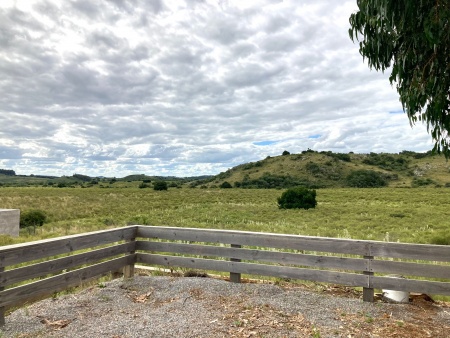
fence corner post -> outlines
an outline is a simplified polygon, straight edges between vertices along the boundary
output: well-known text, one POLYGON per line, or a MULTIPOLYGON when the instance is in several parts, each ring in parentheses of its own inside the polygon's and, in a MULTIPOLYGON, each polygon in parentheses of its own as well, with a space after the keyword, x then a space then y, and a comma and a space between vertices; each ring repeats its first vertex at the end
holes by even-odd
MULTIPOLYGON (((134 277, 135 271, 136 256, 134 248, 136 246, 133 246, 133 249, 134 250, 130 251, 130 255, 133 255, 134 259, 132 264, 124 266, 123 271, 123 278, 127 279, 132 278, 134 277)), ((131 239, 126 242, 131 242, 135 243, 135 238, 131 238, 131 239)))
MULTIPOLYGON (((241 281, 241 275, 240 273, 236 273, 230 272, 230 282, 236 283, 240 283, 241 281)), ((231 248, 239 248, 243 247, 241 245, 231 244, 231 248)), ((241 259, 230 258, 230 261, 233 262, 241 262, 241 259)))
POLYGON ((366 270, 362 274, 366 275, 368 280, 367 287, 363 287, 363 301, 366 302, 374 302, 374 289, 372 286, 372 280, 371 276, 375 275, 374 274, 371 268, 371 263, 374 258, 374 256, 364 256, 363 258, 367 260, 367 265, 366 270))

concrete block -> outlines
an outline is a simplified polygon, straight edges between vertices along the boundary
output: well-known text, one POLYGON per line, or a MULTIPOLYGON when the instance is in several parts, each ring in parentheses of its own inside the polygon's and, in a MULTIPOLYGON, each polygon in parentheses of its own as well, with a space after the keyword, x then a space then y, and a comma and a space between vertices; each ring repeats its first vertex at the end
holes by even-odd
POLYGON ((16 237, 20 236, 19 235, 20 219, 20 209, 0 209, 0 234, 8 235, 16 237))

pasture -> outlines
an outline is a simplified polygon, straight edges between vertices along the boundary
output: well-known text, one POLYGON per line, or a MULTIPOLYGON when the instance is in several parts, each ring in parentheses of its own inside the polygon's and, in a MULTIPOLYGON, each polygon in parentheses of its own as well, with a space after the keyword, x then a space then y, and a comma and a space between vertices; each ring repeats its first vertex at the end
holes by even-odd
POLYGON ((282 190, 230 189, 204 189, 174 188, 167 191, 110 186, 112 187, 70 188, 36 187, 0 187, 0 207, 25 210, 38 209, 45 211, 49 219, 42 228, 21 230, 19 239, 0 235, 0 245, 29 241, 134 224, 241 230, 345 238, 416 243, 437 243, 450 242, 450 188, 413 188, 343 189, 317 189, 317 208, 307 210, 278 210, 276 199, 281 195, 282 190))

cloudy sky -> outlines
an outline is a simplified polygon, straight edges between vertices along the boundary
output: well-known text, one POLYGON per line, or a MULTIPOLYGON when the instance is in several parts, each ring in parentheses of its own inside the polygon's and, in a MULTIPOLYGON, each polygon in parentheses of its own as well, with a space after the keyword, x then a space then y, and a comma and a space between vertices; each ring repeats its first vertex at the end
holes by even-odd
POLYGON ((0 168, 14 170, 19 174, 70 175, 74 173, 122 177, 129 174, 192 176, 218 173, 239 164, 279 155, 285 150, 295 153, 308 149, 363 153, 374 152, 427 151, 433 147, 424 125, 411 126, 401 107, 396 90, 389 85, 388 75, 369 70, 348 34, 350 14, 356 11, 356 1, 316 0, 257 1, 253 0, 102 0, 0 0, 0 168))

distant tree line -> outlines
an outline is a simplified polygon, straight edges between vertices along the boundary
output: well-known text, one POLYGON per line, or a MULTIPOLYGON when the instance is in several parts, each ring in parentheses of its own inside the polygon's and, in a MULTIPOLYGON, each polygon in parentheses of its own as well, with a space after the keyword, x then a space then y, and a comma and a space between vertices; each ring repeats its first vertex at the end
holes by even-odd
POLYGON ((16 176, 16 174, 14 170, 2 169, 0 169, 0 174, 2 174, 8 176, 16 176))

